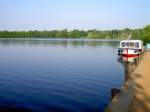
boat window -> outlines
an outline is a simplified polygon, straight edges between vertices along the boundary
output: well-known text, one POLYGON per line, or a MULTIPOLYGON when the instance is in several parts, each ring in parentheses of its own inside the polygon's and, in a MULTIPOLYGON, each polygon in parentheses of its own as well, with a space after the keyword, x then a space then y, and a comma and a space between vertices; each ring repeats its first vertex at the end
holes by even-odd
POLYGON ((134 46, 134 42, 127 42, 126 45, 128 47, 133 48, 134 46))
POLYGON ((125 47, 125 42, 122 42, 121 45, 123 47, 125 47))
POLYGON ((132 41, 130 44, 130 47, 134 47, 134 43, 132 41))
POLYGON ((137 41, 135 44, 136 49, 137 48, 139 48, 139 43, 137 41))
POLYGON ((128 42, 127 41, 126 46, 129 47, 130 43, 128 42))

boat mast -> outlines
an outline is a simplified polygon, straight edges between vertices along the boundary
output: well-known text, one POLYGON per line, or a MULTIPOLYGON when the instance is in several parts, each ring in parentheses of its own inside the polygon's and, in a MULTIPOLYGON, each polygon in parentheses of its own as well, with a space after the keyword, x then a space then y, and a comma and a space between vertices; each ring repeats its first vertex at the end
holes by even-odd
POLYGON ((128 40, 130 40, 131 36, 132 36, 130 32, 130 36, 129 34, 128 40))

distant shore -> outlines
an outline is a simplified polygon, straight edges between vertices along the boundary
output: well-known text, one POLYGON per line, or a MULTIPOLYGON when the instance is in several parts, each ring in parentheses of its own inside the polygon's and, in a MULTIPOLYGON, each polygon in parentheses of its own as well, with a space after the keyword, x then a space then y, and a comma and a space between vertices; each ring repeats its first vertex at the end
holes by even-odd
POLYGON ((115 97, 114 98, 107 108, 106 107, 106 112, 150 112, 150 67, 150 52, 146 52, 139 64, 136 68, 134 72, 130 74, 125 74, 125 81, 121 89, 121 92, 115 97))
POLYGON ((80 30, 76 29, 72 30, 62 29, 64 30, 59 30, 41 31, 36 30, 30 31, 0 31, 0 38, 55 38, 53 39, 58 38, 64 39, 62 38, 73 39, 80 39, 84 38, 89 39, 117 39, 119 40, 128 38, 129 35, 132 34, 132 39, 139 39, 143 41, 145 43, 149 43, 150 41, 150 25, 148 25, 143 28, 139 29, 131 29, 127 28, 123 29, 116 30, 118 29, 110 30, 99 30, 95 29, 89 30, 80 30))

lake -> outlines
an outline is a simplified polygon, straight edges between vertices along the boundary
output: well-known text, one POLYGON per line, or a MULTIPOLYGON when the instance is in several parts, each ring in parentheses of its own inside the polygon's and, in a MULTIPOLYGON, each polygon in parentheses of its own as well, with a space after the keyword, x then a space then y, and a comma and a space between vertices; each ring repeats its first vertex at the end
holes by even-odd
POLYGON ((103 40, 94 39, 96 40, 84 39, 0 39, 0 111, 18 111, 41 112, 103 112, 106 106, 110 103, 111 99, 111 88, 120 88, 124 80, 124 69, 122 65, 117 61, 117 48, 120 43, 117 41, 103 40))

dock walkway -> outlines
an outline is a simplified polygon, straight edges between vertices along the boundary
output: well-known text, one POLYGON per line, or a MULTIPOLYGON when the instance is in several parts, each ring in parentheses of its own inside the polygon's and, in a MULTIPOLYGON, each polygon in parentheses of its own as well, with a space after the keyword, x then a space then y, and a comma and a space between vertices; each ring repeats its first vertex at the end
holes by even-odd
POLYGON ((126 76, 125 81, 121 89, 121 92, 114 98, 110 104, 106 109, 106 112, 150 112, 150 52, 146 52, 138 65, 135 70, 135 71, 129 74, 125 74, 126 76))

